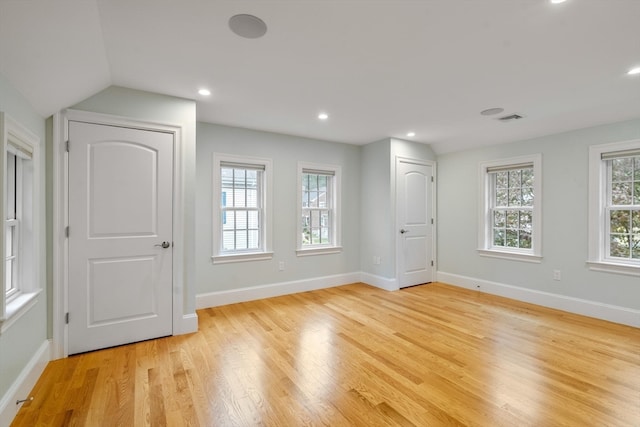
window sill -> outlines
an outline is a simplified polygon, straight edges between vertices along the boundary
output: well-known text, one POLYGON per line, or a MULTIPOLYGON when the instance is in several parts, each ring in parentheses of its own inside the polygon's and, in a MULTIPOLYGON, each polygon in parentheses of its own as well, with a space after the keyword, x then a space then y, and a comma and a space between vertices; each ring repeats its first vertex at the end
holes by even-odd
POLYGON ((0 321, 1 325, 0 334, 2 334, 21 317, 33 307, 38 302, 37 297, 42 291, 41 289, 34 292, 22 293, 18 295, 6 304, 5 318, 0 321))
POLYGON ((640 265, 632 265, 619 263, 600 261, 587 261, 587 264, 590 270, 597 271, 613 273, 635 276, 640 276, 640 265))
POLYGON ((531 254, 511 252, 483 249, 477 249, 480 256, 495 258, 512 260, 524 262, 535 263, 542 263, 542 256, 531 254))
POLYGON ((317 247, 301 249, 297 249, 296 252, 297 256, 309 256, 327 254, 333 254, 342 252, 342 246, 332 246, 330 247, 317 247))
POLYGON ((273 252, 255 252, 253 253, 230 254, 224 255, 217 255, 211 257, 214 265, 215 264, 233 263, 240 262, 244 262, 265 260, 269 260, 273 258, 273 252))

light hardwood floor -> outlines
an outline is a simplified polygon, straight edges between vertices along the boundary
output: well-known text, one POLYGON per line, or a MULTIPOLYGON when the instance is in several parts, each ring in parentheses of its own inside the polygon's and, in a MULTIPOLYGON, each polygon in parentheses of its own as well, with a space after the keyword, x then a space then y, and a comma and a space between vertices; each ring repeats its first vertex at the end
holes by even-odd
POLYGON ((359 283, 340 287, 198 311, 200 331, 195 334, 165 338, 98 351, 51 362, 32 392, 34 400, 22 407, 12 426, 283 426, 325 425, 336 426, 640 426, 640 330, 440 284, 425 285, 391 293, 359 283))

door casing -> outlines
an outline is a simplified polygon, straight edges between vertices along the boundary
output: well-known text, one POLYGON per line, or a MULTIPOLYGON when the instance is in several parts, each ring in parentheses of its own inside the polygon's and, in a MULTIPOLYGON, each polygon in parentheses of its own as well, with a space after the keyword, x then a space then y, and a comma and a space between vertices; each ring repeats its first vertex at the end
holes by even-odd
POLYGON ((173 248, 173 314, 173 335, 190 332, 182 327, 184 319, 189 315, 184 312, 184 234, 185 227, 183 208, 183 133, 182 126, 143 121, 105 114, 74 110, 65 110, 54 116, 53 125, 53 228, 53 312, 52 359, 68 357, 68 330, 66 320, 68 293, 68 277, 69 259, 67 229, 69 224, 68 205, 68 175, 69 167, 66 143, 68 139, 68 124, 69 120, 98 124, 125 127, 169 133, 173 134, 174 139, 173 218, 173 235, 175 244, 173 248))

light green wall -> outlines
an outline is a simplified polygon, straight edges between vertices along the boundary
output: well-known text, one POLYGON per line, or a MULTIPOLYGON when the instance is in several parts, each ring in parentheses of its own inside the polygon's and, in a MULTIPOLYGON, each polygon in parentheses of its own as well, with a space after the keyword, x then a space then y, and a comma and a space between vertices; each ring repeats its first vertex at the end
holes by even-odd
POLYGON ((28 103, 2 75, 0 75, 0 109, 40 138, 41 148, 41 162, 39 166, 41 173, 40 187, 42 191, 40 203, 41 209, 39 220, 41 232, 40 241, 40 255, 39 270, 37 276, 40 286, 44 291, 38 298, 38 303, 14 323, 4 334, 0 335, 0 400, 39 348, 47 338, 47 299, 48 293, 46 288, 45 217, 45 152, 44 148, 45 140, 45 119, 38 115, 28 103))
POLYGON ((194 208, 195 204, 196 170, 195 160, 196 152, 195 142, 196 134, 196 108, 195 101, 147 92, 112 86, 72 107, 73 109, 113 115, 134 119, 181 126, 183 130, 183 161, 184 169, 183 196, 184 200, 183 207, 184 221, 186 225, 184 239, 184 269, 183 282, 185 287, 184 292, 184 313, 193 313, 195 309, 195 241, 196 237, 194 208))
POLYGON ((395 221, 395 176, 396 158, 401 157, 419 160, 435 160, 435 155, 428 145, 391 138, 368 144, 361 148, 362 164, 362 178, 363 187, 361 193, 362 216, 360 225, 361 235, 360 249, 361 271, 388 279, 395 279, 396 238, 395 221), (380 264, 373 264, 373 257, 380 257, 380 264))
POLYGON ((640 310, 640 281, 637 277, 590 271, 586 265, 588 245, 587 207, 588 195, 588 148, 592 145, 636 139, 640 139, 640 119, 563 133, 525 141, 442 155, 438 157, 438 271, 572 297, 640 310), (506 158, 534 153, 542 153, 542 236, 543 262, 538 264, 480 257, 477 252, 478 216, 478 162, 506 158), (552 271, 558 269, 562 274, 562 281, 552 281, 552 271))
POLYGON ((360 271, 359 258, 359 223, 361 215, 359 203, 360 181, 360 152, 358 146, 327 142, 277 134, 203 123, 198 123, 197 137, 196 254, 197 293, 205 293, 242 288, 252 286, 301 280, 360 271), (273 160, 273 259, 269 260, 213 265, 211 260, 212 250, 212 165, 214 152, 268 158, 273 160), (338 254, 328 254, 300 257, 296 256, 296 241, 297 165, 299 161, 338 165, 342 167, 342 252, 338 254), (278 271, 278 264, 283 260, 286 265, 285 271, 278 271))

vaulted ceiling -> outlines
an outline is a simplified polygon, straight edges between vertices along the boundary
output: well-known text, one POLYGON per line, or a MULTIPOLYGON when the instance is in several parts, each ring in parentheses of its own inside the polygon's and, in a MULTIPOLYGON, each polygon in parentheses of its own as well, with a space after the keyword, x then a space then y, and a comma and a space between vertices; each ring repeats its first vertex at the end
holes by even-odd
POLYGON ((439 153, 534 137, 594 125, 640 117, 640 75, 626 75, 629 69, 640 66, 640 0, 570 0, 556 5, 547 0, 323 0, 233 0, 0 0, 0 71, 44 117, 72 105, 109 86, 116 85, 197 100, 198 120, 361 145, 391 136, 430 144, 439 153), (269 28, 263 38, 241 38, 229 30, 228 19, 237 14, 252 14, 262 19, 269 28), (522 115, 522 119, 503 123, 495 118, 514 113, 522 115), (500 115, 482 116, 479 111, 495 107, 505 109, 500 115), (198 95, 198 88, 211 89, 209 97, 198 95), (328 112, 328 120, 318 120, 319 112, 328 112))

